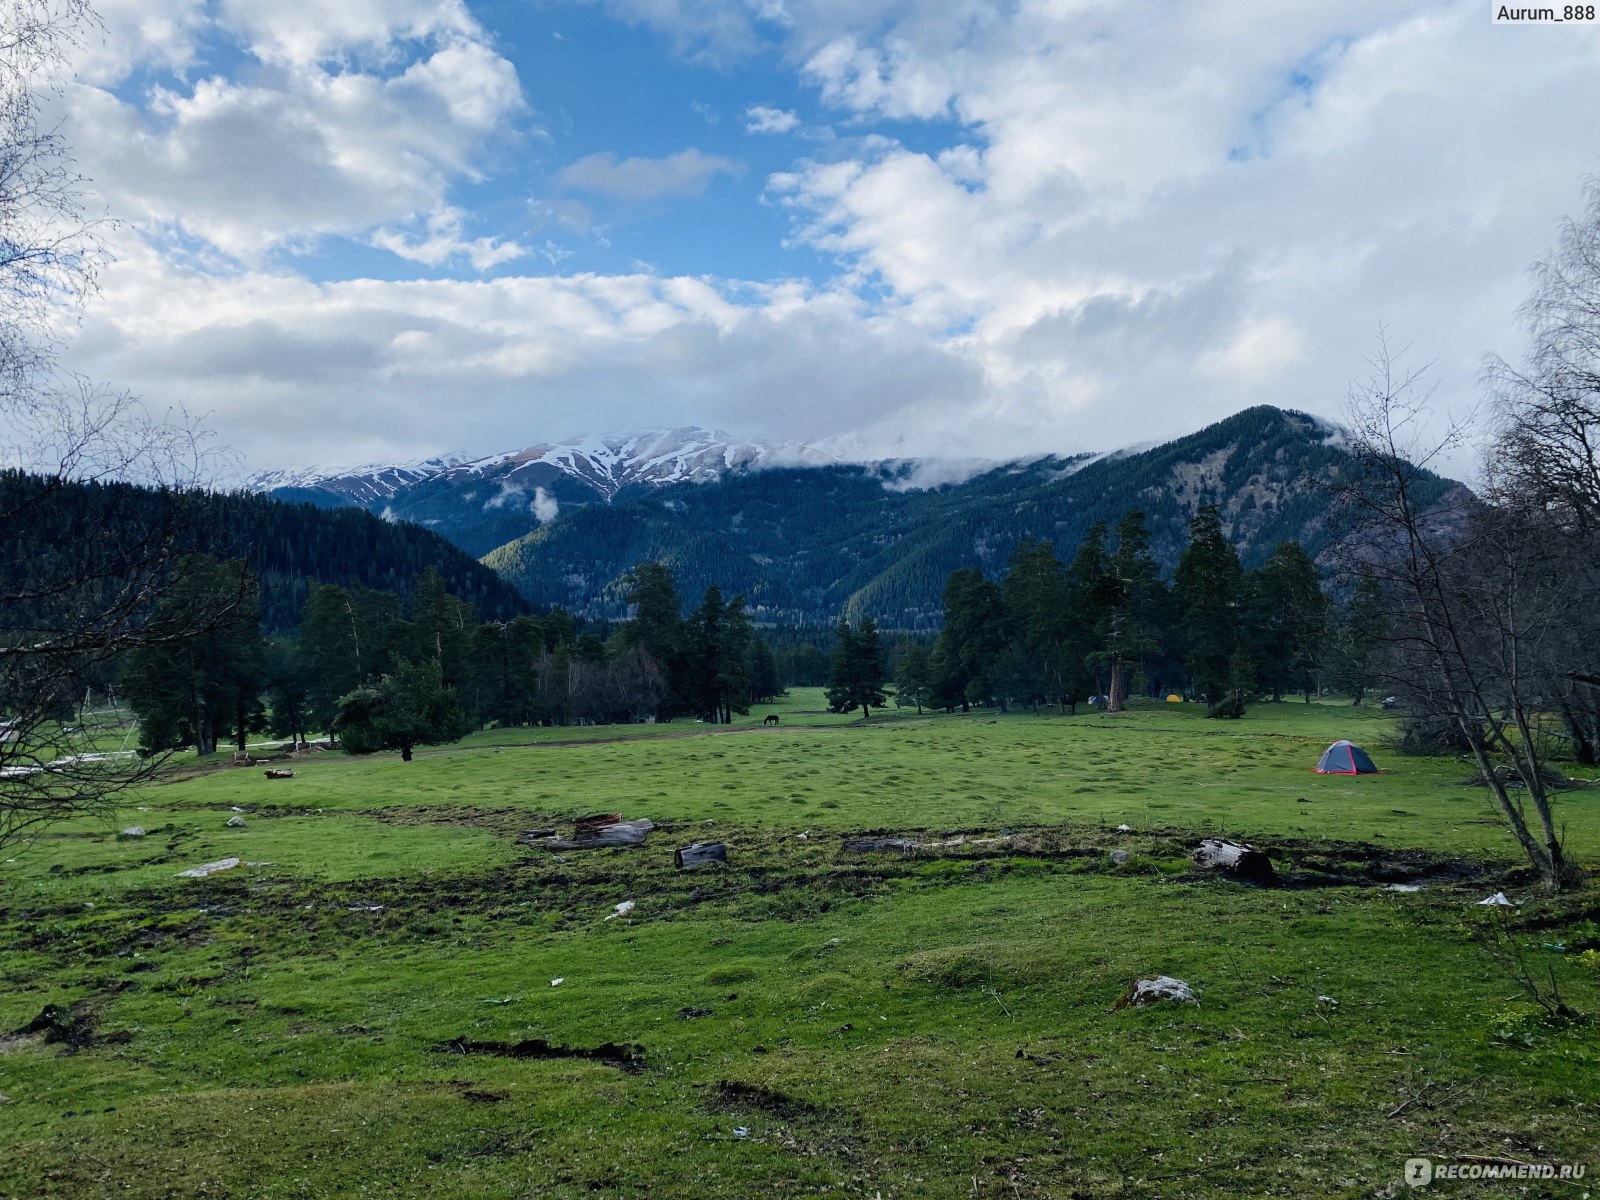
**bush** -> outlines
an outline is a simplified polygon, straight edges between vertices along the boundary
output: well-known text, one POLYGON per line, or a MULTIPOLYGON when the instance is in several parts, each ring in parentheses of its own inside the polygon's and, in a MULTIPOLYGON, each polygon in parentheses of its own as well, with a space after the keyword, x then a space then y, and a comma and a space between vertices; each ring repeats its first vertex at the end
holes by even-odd
POLYGON ((1231 690, 1222 698, 1209 706, 1207 714, 1208 718, 1223 719, 1239 719, 1245 714, 1246 705, 1242 689, 1235 688, 1231 690))

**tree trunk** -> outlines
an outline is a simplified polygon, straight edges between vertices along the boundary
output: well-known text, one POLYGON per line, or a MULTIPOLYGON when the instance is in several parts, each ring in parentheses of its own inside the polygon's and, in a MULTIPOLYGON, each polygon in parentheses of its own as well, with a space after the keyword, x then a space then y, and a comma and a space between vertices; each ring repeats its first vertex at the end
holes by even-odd
POLYGON ((654 824, 647 818, 577 830, 572 838, 550 838, 545 843, 551 850, 578 850, 602 848, 635 846, 643 844, 654 824))
POLYGON ((682 870, 693 870, 712 862, 726 861, 727 855, 725 843, 715 842, 713 843, 696 843, 676 850, 674 854, 675 867, 682 870))
POLYGON ((1270 859, 1266 854, 1248 845, 1208 837, 1202 841, 1192 854, 1192 861, 1197 868, 1208 870, 1220 870, 1239 880, 1264 886, 1277 883, 1278 879, 1270 859))

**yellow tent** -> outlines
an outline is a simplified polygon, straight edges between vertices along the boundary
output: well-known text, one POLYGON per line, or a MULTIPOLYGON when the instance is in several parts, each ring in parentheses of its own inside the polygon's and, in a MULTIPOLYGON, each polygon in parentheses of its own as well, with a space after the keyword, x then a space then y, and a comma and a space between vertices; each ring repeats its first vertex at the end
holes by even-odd
POLYGON ((1176 694, 1169 694, 1166 698, 1166 702, 1171 703, 1181 703, 1181 697, 1176 694))

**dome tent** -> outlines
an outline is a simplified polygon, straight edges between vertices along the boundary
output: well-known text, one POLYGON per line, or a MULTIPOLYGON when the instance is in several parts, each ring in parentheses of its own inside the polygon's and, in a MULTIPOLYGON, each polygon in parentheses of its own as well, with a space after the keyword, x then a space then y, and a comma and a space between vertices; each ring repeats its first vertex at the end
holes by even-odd
POLYGON ((1315 769, 1317 773, 1354 775, 1379 773, 1372 760, 1362 748, 1347 740, 1335 741, 1325 750, 1315 769))

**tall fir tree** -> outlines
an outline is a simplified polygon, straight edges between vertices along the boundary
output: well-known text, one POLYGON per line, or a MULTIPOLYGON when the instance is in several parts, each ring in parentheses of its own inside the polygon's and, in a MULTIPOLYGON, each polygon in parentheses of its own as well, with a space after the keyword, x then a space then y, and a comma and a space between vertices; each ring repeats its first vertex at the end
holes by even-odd
POLYGON ((884 671, 879 633, 874 619, 868 615, 853 631, 845 619, 840 620, 827 694, 830 712, 847 713, 860 707, 864 720, 870 717, 872 708, 885 706, 887 698, 884 689, 884 671))
POLYGON ((1197 696, 1212 703, 1219 699, 1229 687, 1230 662, 1239 642, 1239 611, 1243 573, 1237 553, 1225 534, 1216 506, 1204 505, 1196 513, 1189 524, 1189 543, 1175 569, 1173 586, 1175 606, 1181 620, 1181 645, 1191 689, 1197 696))
POLYGON ((259 590, 252 570, 240 559, 224 563, 205 556, 190 556, 180 564, 176 583, 161 597, 146 627, 146 644, 131 652, 122 672, 120 693, 140 719, 140 749, 149 754, 192 745, 201 755, 214 753, 222 737, 229 735, 240 752, 246 748, 248 734, 265 725, 261 700, 267 658, 259 623, 259 590), (194 620, 192 613, 227 612, 228 617, 207 626, 194 620), (165 628, 200 632, 167 638, 160 633, 165 628))
POLYGON ((908 641, 901 646, 895 673, 895 703, 897 707, 915 706, 919 716, 925 704, 929 703, 932 689, 932 672, 928 653, 919 643, 908 641))

